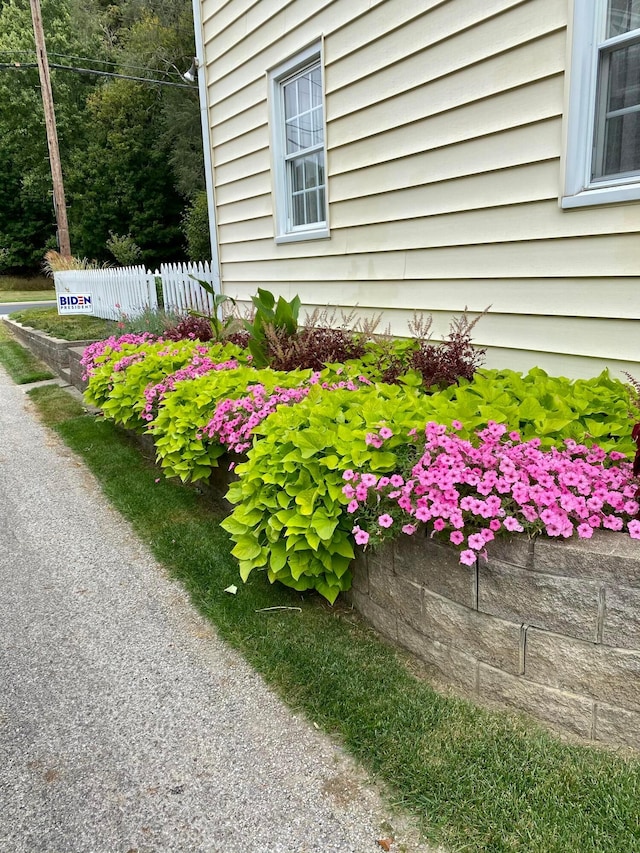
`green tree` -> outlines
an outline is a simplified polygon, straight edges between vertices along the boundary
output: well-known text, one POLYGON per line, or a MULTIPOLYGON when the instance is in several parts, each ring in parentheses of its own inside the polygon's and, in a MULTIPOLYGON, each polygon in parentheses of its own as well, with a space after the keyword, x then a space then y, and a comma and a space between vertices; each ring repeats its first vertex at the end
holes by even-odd
MULTIPOLYGON (((0 191, 0 247, 7 249, 5 267, 22 270, 39 267, 45 250, 55 245, 55 224, 46 134, 37 69, 13 67, 0 71, 0 167, 3 179, 0 191)), ((89 78, 66 74, 53 70, 52 79, 63 170, 71 149, 82 142, 85 124, 83 114, 87 95, 95 85, 89 78)), ((27 64, 35 62, 34 41, 29 2, 25 0, 4 0, 0 6, 0 62, 21 62, 27 64)), ((66 0, 42 0, 42 11, 49 53, 77 54, 83 48, 73 36, 70 6, 66 0)), ((82 43, 84 49, 97 50, 100 43, 96 40, 82 43)))
POLYGON ((107 242, 111 232, 130 235, 142 251, 142 262, 150 265, 183 257, 180 223, 184 203, 167 176, 168 153, 158 142, 162 101, 157 89, 126 80, 115 80, 99 88, 88 100, 89 119, 91 126, 91 138, 86 148, 74 153, 69 183, 72 215, 70 225, 72 242, 82 247, 82 253, 98 259, 107 258, 107 242))
MULTIPOLYGON (((73 253, 101 259, 108 257, 106 243, 110 233, 127 234, 143 249, 143 261, 152 264, 184 255, 180 226, 184 210, 204 187, 198 95, 196 87, 188 90, 80 74, 53 69, 51 73, 73 253)), ((126 75, 180 81, 177 70, 189 67, 194 50, 191 0, 41 0, 49 58, 52 63, 106 69, 126 75)), ((0 167, 4 179, 0 192, 0 242, 4 268, 25 269, 39 266, 44 251, 56 243, 48 152, 37 68, 0 70, 0 167)), ((35 55, 29 0, 0 0, 0 62, 35 63, 35 55)))

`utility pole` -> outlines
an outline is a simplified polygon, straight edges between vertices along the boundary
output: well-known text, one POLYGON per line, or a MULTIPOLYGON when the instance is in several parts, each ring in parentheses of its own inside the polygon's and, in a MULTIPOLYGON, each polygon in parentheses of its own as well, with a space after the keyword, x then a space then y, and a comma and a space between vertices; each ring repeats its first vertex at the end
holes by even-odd
POLYGON ((40 0, 30 0, 41 89, 53 186, 54 205, 58 234, 58 242, 61 255, 65 257, 70 257, 71 253, 63 179, 60 159, 55 115, 45 40, 40 7, 40 0))

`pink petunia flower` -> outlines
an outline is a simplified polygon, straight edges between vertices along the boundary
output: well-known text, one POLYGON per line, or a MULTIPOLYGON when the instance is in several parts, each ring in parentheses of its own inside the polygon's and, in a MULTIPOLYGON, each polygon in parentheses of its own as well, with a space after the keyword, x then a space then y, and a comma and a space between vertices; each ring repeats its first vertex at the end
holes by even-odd
POLYGON ((593 533, 593 528, 587 523, 583 523, 578 525, 577 529, 578 537, 588 539, 592 537, 593 533))
POLYGON ((369 540, 369 533, 363 530, 357 525, 351 530, 355 537, 356 544, 361 545, 366 545, 369 540))

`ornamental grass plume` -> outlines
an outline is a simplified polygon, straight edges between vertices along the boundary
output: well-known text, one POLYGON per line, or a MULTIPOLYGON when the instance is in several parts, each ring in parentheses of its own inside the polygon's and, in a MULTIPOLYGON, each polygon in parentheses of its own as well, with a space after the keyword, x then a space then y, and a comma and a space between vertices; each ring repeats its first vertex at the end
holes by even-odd
MULTIPOLYGON (((595 444, 589 447, 567 438, 563 449, 540 450, 540 438, 523 441, 516 431, 508 432, 504 425, 489 421, 486 428, 476 433, 477 443, 461 439, 455 432, 463 426, 456 421, 450 431, 443 425, 432 422, 426 425, 424 447, 415 446, 417 459, 408 472, 381 477, 372 472, 345 471, 343 492, 350 502, 346 510, 353 514, 356 522, 352 531, 358 544, 368 544, 383 541, 401 532, 413 536, 420 522, 430 525, 431 535, 443 538, 460 550, 460 563, 471 565, 497 535, 521 532, 568 538, 574 535, 590 539, 594 529, 626 530, 632 538, 640 539, 640 490, 626 456, 616 451, 606 452, 595 444)), ((381 430, 367 439, 377 447, 383 445, 385 440, 381 430)))

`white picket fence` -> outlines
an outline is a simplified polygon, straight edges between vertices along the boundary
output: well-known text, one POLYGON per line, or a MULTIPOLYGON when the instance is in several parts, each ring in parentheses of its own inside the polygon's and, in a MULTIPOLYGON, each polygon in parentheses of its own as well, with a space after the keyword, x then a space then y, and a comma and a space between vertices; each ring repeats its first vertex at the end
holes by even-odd
POLYGON ((217 271, 212 270, 209 261, 195 264, 176 263, 172 264, 162 264, 156 275, 161 278, 164 309, 184 313, 191 308, 206 314, 212 314, 213 298, 197 281, 205 281, 213 287, 216 293, 220 293, 220 283, 217 271))
POLYGON ((209 262, 162 264, 159 270, 152 272, 141 266, 87 270, 71 270, 54 273, 56 295, 90 294, 94 315, 105 319, 118 320, 127 317, 135 317, 147 310, 159 308, 158 290, 162 296, 162 305, 166 309, 180 314, 192 309, 205 313, 212 313, 212 297, 195 279, 205 281, 212 285, 216 292, 221 292, 218 271, 212 270, 209 262))

